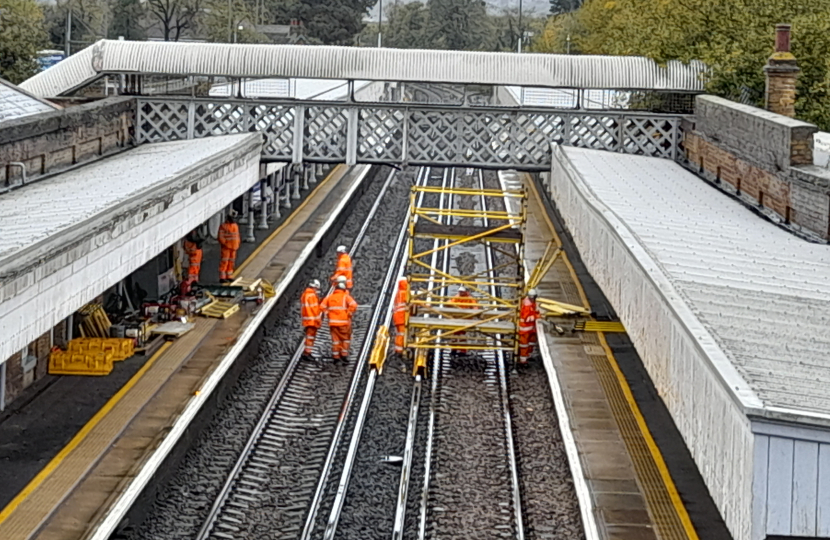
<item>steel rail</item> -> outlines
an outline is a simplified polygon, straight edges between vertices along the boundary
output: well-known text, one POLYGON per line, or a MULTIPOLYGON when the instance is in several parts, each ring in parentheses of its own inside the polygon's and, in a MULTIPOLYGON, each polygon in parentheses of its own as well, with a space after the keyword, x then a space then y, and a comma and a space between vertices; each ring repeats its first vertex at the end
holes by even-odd
MULTIPOLYGON (((393 540, 401 540, 404 532, 406 509, 414 448, 414 440, 420 408, 420 404, 422 392, 422 375, 418 374, 415 379, 410 406, 401 475, 393 527, 393 540)), ((420 191, 418 195, 418 207, 422 204, 426 192, 420 191)), ((444 185, 447 177, 444 175, 444 185)))
MULTIPOLYGON (((521 498, 521 492, 513 433, 507 384, 507 376, 504 355, 503 351, 497 349, 496 354, 499 382, 505 429, 505 435, 508 452, 508 458, 512 480, 512 486, 513 504, 516 523, 516 540, 525 540, 521 498)), ((493 279, 495 266, 491 247, 484 243, 489 277, 493 279)), ((484 188, 483 172, 479 169, 479 184, 484 188)), ((486 209, 486 197, 482 195, 481 200, 482 209, 486 209)), ((491 294, 497 294, 496 288, 491 285, 490 290, 491 294)), ((484 217, 484 227, 488 226, 488 218, 484 217)), ((501 336, 496 335, 497 339, 501 336)))
MULTIPOLYGON (((368 364, 367 360, 372 348, 373 337, 378 328, 383 306, 387 304, 392 297, 391 284, 397 269, 395 262, 402 252, 403 240, 406 235, 408 218, 402 224, 393 256, 392 261, 381 285, 381 293, 378 297, 368 327, 367 334, 357 358, 355 369, 348 392, 341 407, 341 411, 327 457, 317 485, 300 540, 309 540, 314 530, 320 508, 337 453, 348 422, 352 405, 356 396, 357 390, 365 368, 368 364)), ((365 231, 377 208, 373 208, 361 232, 365 231)), ((339 502, 342 509, 342 499, 345 493, 341 494, 339 487, 335 502, 339 502)), ((394 172, 389 177, 390 182, 394 172)), ((365 409, 362 414, 365 418, 365 409)), ((339 519, 339 511, 336 517, 339 519)))
MULTIPOLYGON (((347 492, 350 479, 368 410, 373 394, 375 383, 379 374, 373 368, 369 374, 366 387, 348 449, 346 459, 337 488, 333 506, 323 535, 324 540, 332 540, 335 534, 347 492)), ((386 308, 382 321, 388 326, 392 316, 393 306, 393 290, 394 280, 400 276, 406 263, 406 259, 403 249, 406 243, 409 221, 408 213, 399 232, 389 271, 385 278, 377 304, 379 314, 385 304, 386 308)), ((372 337, 381 321, 373 319, 375 325, 371 326, 362 350, 365 354, 358 358, 358 362, 366 362, 372 350, 372 337)))
MULTIPOLYGON (((304 347, 304 338, 298 346, 293 355, 254 429, 222 488, 216 498, 203 525, 196 536, 196 540, 204 540, 209 537, 234 487, 240 480, 240 476, 246 463, 254 452, 256 445, 264 431, 278 403, 282 400, 289 385, 297 372, 304 347)), ((364 224, 356 236, 350 249, 350 253, 356 253, 364 238, 368 226, 380 206, 381 201, 397 171, 393 169, 388 176, 371 209, 364 224)))
MULTIPOLYGON (((432 381, 430 395, 429 419, 428 423, 424 470, 424 479, 421 497, 419 527, 418 536, 419 540, 426 540, 426 529, 429 489, 436 420, 436 406, 438 399, 438 386, 442 371, 441 351, 437 349, 433 352, 433 360, 432 381)), ((446 274, 449 270, 449 260, 448 253, 443 253, 442 270, 446 274)), ((434 252, 431 264, 435 268, 438 252, 434 252)), ((454 170, 450 170, 450 183, 454 184, 454 170)), ((449 195, 448 205, 451 205, 453 196, 449 195)), ((446 185, 446 176, 447 170, 445 168, 444 185, 446 185)), ((440 205, 443 207, 443 197, 440 205)), ((434 242, 437 246, 439 239, 434 242)))

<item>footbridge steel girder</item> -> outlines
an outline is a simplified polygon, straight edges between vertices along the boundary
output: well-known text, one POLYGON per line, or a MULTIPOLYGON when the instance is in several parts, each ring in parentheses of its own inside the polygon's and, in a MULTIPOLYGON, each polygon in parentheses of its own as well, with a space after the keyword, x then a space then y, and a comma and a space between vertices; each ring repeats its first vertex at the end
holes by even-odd
POLYGON ((139 143, 168 141, 258 131, 264 135, 263 161, 305 162, 386 163, 434 166, 472 166, 495 169, 549 170, 551 161, 551 143, 673 159, 677 154, 680 116, 629 112, 488 107, 462 107, 425 105, 283 100, 253 100, 174 98, 137 98, 136 137, 139 143))

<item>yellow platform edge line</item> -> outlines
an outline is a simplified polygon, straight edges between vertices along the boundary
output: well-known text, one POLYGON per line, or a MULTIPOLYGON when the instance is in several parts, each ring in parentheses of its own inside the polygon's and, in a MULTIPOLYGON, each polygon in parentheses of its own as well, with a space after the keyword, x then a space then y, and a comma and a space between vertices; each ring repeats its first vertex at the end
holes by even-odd
MULTIPOLYGON (((686 508, 682 501, 663 457, 653 438, 628 384, 606 340, 603 332, 597 332, 599 339, 620 386, 628 402, 629 408, 637 423, 657 467, 675 509, 682 523, 687 536, 691 540, 699 540, 686 508)), ((563 259, 576 286, 585 308, 591 309, 581 283, 577 277, 564 249, 560 255, 563 259)), ((547 212, 543 212, 546 221, 558 245, 562 247, 562 242, 547 212)), ((532 176, 526 173, 527 183, 541 205, 540 195, 532 176)))
POLYGON ((4 522, 28 496, 40 486, 43 482, 63 461, 73 450, 81 444, 86 437, 138 382, 143 376, 172 344, 172 342, 166 342, 161 347, 121 388, 117 393, 110 398, 107 402, 81 429, 61 450, 21 491, 0 513, 0 525, 4 522))
POLYGON ((238 278, 241 273, 268 244, 292 222, 293 215, 299 212, 305 207, 321 188, 329 182, 346 165, 342 164, 337 164, 329 173, 325 178, 318 182, 317 186, 310 192, 296 209, 292 209, 291 213, 280 226, 271 233, 234 271, 231 276, 235 279, 238 278))
POLYGON ((598 337, 617 379, 618 383, 626 398, 629 407, 638 425, 662 478, 663 482, 681 521, 688 538, 692 540, 700 540, 689 516, 687 510, 680 497, 662 454, 652 436, 644 418, 627 382, 607 342, 603 332, 597 332, 598 337))

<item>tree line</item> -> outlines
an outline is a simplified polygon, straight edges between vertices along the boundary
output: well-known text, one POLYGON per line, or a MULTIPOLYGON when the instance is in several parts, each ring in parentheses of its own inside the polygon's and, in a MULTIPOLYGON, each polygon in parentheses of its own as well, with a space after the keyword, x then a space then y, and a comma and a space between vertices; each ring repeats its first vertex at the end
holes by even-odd
POLYGON ((569 47, 572 54, 636 55, 649 57, 661 63, 671 60, 683 61, 700 60, 711 69, 706 81, 707 92, 757 106, 763 106, 765 83, 763 67, 774 49, 775 23, 792 23, 792 51, 802 71, 798 81, 797 117, 816 124, 824 130, 830 130, 830 6, 830 0, 811 0, 807 2, 779 0, 588 0, 580 8, 550 17, 533 47, 536 52, 565 53, 569 47))

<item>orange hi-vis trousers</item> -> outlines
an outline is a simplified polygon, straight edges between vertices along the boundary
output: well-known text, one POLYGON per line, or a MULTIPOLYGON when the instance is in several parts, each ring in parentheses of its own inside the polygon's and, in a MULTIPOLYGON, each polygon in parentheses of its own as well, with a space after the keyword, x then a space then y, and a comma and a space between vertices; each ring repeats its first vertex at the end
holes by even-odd
POLYGON ((332 346, 332 355, 333 359, 347 358, 349 354, 351 338, 351 324, 344 325, 330 326, 330 330, 332 346))
POLYGON ((230 250, 223 247, 221 249, 219 271, 219 275, 220 279, 232 279, 232 275, 234 271, 235 263, 237 252, 236 250, 230 250))
POLYGON ((192 251, 189 256, 188 277, 190 281, 198 282, 199 278, 202 259, 203 253, 201 249, 197 249, 192 251))
POLYGON ((402 354, 404 350, 404 343, 405 325, 401 324, 402 325, 395 325, 396 330, 395 341, 395 352, 398 354, 402 354))
POLYGON ((305 332, 305 342, 304 355, 311 355, 315 341, 318 329, 318 327, 308 326, 304 328, 305 332))
POLYGON ((537 333, 535 329, 531 331, 521 331, 518 333, 519 343, 519 362, 522 363, 527 362, 530 356, 533 352, 533 349, 537 342, 537 333))

